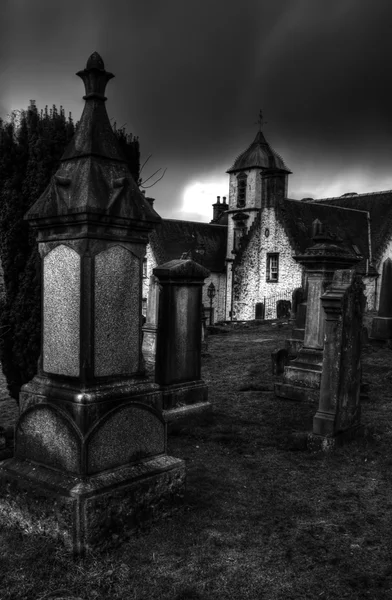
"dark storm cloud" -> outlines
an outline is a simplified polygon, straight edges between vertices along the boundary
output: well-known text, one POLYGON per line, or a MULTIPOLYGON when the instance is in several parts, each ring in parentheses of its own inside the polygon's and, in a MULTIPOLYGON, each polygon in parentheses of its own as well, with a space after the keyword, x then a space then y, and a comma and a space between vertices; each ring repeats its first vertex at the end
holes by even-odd
MULTIPOLYGON (((389 33, 392 6, 388 1, 326 0, 282 0, 278 2, 247 0, 241 2, 178 0, 137 2, 128 0, 106 1, 32 2, 13 0, 7 3, 8 18, 0 37, 3 43, 1 62, 8 74, 5 81, 16 82, 8 73, 18 68, 18 78, 28 79, 32 97, 52 95, 44 103, 63 103, 78 119, 82 105, 82 87, 73 73, 83 67, 89 54, 96 49, 103 55, 107 69, 115 73, 116 79, 108 85, 108 113, 121 125, 127 122, 127 129, 140 136, 143 155, 154 154, 146 168, 145 177, 160 166, 169 168, 165 178, 149 192, 156 196, 160 213, 174 216, 181 203, 181 194, 186 182, 224 172, 255 136, 258 109, 262 107, 266 117, 265 135, 294 171, 291 186, 292 194, 316 195, 333 180, 359 168, 368 173, 371 184, 388 182, 392 157, 391 114, 391 86, 388 69, 392 50, 392 37, 389 33)), ((6 89, 0 105, 9 104, 10 92, 6 89)))

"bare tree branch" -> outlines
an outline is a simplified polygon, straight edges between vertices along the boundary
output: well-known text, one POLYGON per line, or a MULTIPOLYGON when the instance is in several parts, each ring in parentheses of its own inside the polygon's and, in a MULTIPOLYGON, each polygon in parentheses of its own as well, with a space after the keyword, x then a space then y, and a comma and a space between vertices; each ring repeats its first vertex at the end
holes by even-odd
POLYGON ((151 158, 152 154, 150 154, 144 162, 140 169, 139 174, 139 175, 141 174, 144 167, 150 158, 151 158))
MULTIPOLYGON (((142 188, 147 189, 151 187, 152 187, 163 178, 167 170, 167 168, 165 168, 161 177, 157 179, 154 183, 148 186, 141 185, 140 187, 144 187, 142 188)), ((160 168, 157 172, 160 170, 161 170, 160 168)), ((152 176, 149 178, 148 178, 149 180, 152 176)))

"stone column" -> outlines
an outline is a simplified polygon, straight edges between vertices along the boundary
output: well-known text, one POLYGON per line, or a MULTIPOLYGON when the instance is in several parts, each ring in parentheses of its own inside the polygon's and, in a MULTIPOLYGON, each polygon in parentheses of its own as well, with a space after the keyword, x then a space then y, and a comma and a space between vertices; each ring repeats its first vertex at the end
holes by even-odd
POLYGON ((21 389, 20 413, 15 432, 15 456, 0 464, 0 518, 29 531, 61 538, 74 553, 81 555, 91 548, 105 548, 113 538, 125 538, 140 520, 158 516, 182 499, 185 474, 184 462, 166 455, 166 425, 162 415, 162 394, 157 384, 148 381, 143 375, 141 348, 141 311, 142 265, 149 233, 161 219, 143 196, 133 180, 106 113, 104 92, 112 74, 105 71, 101 57, 95 52, 88 60, 86 68, 78 73, 86 86, 85 107, 74 137, 64 152, 59 168, 45 191, 25 216, 38 233, 38 245, 43 264, 42 295, 42 351, 37 376, 21 389))
POLYGON ((342 436, 350 432, 350 436, 360 425, 361 350, 362 326, 362 317, 366 300, 363 292, 364 286, 360 276, 356 275, 354 270, 337 270, 331 286, 321 299, 322 307, 326 314, 325 327, 325 341, 319 399, 319 406, 313 421, 313 433, 322 436, 342 436))
POLYGON ((275 394, 279 397, 296 400, 318 401, 322 367, 325 317, 320 298, 332 281, 334 272, 339 268, 347 268, 358 262, 358 258, 353 251, 343 246, 340 240, 326 233, 321 223, 317 220, 313 225, 315 233, 313 240, 314 244, 307 249, 304 254, 293 257, 305 267, 307 278, 307 300, 305 330, 303 346, 294 360, 285 369, 282 383, 275 385, 275 394))
POLYGON ((142 352, 148 369, 155 367, 156 344, 158 323, 159 292, 160 288, 158 280, 154 275, 151 275, 149 283, 149 287, 147 307, 146 323, 143 326, 143 335, 142 352))
POLYGON ((378 312, 378 316, 373 319, 372 323, 371 338, 378 340, 385 340, 392 339, 392 260, 388 257, 383 264, 382 282, 381 285, 379 307, 378 312))
POLYGON ((208 389, 201 376, 202 288, 205 278, 209 276, 209 270, 192 260, 177 259, 159 266, 152 271, 158 279, 161 287, 159 303, 158 331, 156 355, 155 380, 161 387, 163 394, 163 413, 167 421, 172 421, 194 413, 210 409, 208 398, 208 389))

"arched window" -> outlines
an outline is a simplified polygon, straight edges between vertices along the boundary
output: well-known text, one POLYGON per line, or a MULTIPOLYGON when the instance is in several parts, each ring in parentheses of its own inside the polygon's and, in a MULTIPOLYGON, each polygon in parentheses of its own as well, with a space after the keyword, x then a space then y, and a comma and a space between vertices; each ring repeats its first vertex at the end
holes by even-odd
POLYGON ((237 178, 237 207, 241 208, 245 206, 246 202, 247 175, 244 173, 240 173, 237 178))

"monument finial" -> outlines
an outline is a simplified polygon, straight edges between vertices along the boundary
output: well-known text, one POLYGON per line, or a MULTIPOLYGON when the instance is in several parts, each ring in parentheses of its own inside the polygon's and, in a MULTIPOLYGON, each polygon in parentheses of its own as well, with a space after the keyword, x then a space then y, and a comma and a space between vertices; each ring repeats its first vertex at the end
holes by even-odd
POLYGON ((107 82, 115 76, 112 73, 105 71, 104 63, 100 55, 95 51, 88 59, 85 69, 76 73, 84 82, 86 94, 83 98, 87 100, 92 98, 106 101, 105 92, 107 82))
POLYGON ((88 69, 95 68, 100 70, 104 70, 104 63, 102 58, 99 54, 99 53, 95 51, 90 56, 88 60, 86 65, 86 69, 88 69))

